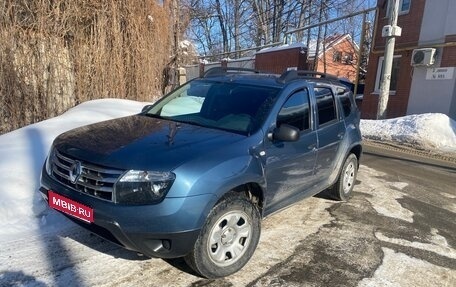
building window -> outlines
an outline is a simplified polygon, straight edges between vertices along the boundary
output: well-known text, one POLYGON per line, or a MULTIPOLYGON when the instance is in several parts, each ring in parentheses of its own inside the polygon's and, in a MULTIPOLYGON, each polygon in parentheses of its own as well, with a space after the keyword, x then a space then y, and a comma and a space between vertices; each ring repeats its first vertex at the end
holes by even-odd
MULTIPOLYGON (((392 69, 391 74, 390 89, 390 93, 394 94, 396 90, 399 71, 401 55, 395 55, 393 59, 392 69)), ((380 57, 379 60, 377 70, 376 80, 375 85, 375 92, 378 93, 380 92, 380 87, 382 79, 383 70, 384 62, 384 57, 380 57)))
POLYGON ((353 53, 345 53, 344 58, 344 60, 343 58, 345 64, 351 64, 353 60, 353 53))
POLYGON ((333 54, 333 62, 341 62, 342 58, 342 52, 338 51, 334 51, 333 54))
MULTIPOLYGON (((409 13, 411 4, 411 0, 398 0, 399 2, 399 9, 398 14, 400 15, 409 13)), ((386 16, 389 17, 393 2, 392 4, 392 1, 394 0, 389 0, 388 3, 386 16)))

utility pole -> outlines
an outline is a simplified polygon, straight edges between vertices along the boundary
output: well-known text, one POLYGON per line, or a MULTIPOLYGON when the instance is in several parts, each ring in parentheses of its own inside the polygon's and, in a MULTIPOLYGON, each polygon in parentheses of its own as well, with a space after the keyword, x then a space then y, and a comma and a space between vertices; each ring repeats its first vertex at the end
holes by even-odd
MULTIPOLYGON (((326 1, 325 0, 321 0, 320 5, 319 18, 318 22, 319 20, 320 25, 318 25, 318 30, 316 46, 315 55, 313 66, 313 70, 316 71, 318 70, 318 56, 320 52, 319 50, 321 38, 321 25, 323 14, 324 5, 326 1)), ((323 48, 325 44, 324 40, 323 39, 323 48)))
MULTIPOLYGON (((354 89, 354 94, 356 97, 358 91, 360 68, 361 64, 364 54, 365 43, 365 39, 367 28, 366 17, 367 19, 367 13, 363 13, 363 20, 361 36, 360 41, 359 49, 357 55, 356 75, 356 79, 354 89)), ((354 39, 351 40, 354 41, 354 39)))
POLYGON ((397 26, 397 22, 399 6, 399 0, 391 0, 389 9, 389 18, 388 25, 384 26, 382 30, 382 37, 386 38, 386 43, 384 57, 382 79, 380 87, 380 93, 379 97, 377 115, 377 119, 382 119, 386 118, 386 111, 388 102, 390 86, 392 66, 394 54, 395 42, 395 37, 401 36, 401 28, 397 26))

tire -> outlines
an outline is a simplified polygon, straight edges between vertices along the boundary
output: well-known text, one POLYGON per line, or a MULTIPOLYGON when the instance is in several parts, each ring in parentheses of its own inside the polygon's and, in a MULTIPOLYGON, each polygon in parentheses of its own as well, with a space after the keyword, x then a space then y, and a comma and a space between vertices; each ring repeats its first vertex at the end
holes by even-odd
POLYGON ((240 194, 236 193, 229 193, 226 197, 216 204, 209 214, 191 253, 185 257, 186 263, 196 272, 202 276, 211 279, 227 276, 238 271, 249 261, 255 250, 259 240, 261 227, 260 226, 260 214, 256 205, 240 194))
POLYGON ((352 195, 352 191, 355 184, 358 168, 358 162, 357 158, 354 154, 350 154, 346 159, 343 166, 338 179, 334 185, 331 190, 331 195, 334 199, 342 201, 347 201, 352 195))

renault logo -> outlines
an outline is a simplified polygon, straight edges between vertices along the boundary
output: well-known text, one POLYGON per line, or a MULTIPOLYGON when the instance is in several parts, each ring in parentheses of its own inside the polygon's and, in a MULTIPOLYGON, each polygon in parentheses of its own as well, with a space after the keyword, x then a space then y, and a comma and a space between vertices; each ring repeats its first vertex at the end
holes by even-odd
POLYGON ((75 184, 78 180, 81 174, 82 170, 81 162, 77 161, 76 161, 71 165, 69 173, 69 178, 71 182, 71 183, 75 184))

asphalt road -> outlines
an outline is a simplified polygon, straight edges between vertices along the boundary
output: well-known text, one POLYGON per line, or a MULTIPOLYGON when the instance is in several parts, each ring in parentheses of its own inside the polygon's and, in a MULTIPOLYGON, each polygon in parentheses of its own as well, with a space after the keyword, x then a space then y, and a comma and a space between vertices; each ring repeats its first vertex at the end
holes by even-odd
POLYGON ((354 197, 348 203, 333 203, 327 210, 332 218, 330 222, 320 227, 319 231, 303 239, 292 255, 272 268, 263 277, 249 284, 253 286, 456 286, 456 169, 442 167, 433 163, 424 164, 419 162, 422 158, 397 154, 391 155, 383 151, 378 155, 377 151, 371 149, 369 153, 364 153, 354 197))
POLYGON ((262 221, 262 234, 258 248, 249 263, 239 272, 226 278, 215 280, 208 280, 195 276, 181 260, 148 259, 122 249, 75 226, 66 232, 58 235, 44 235, 12 241, 2 247, 0 256, 0 286, 215 286, 426 286, 456 286, 456 169, 442 167, 434 163, 420 164, 416 158, 397 159, 397 155, 385 153, 381 156, 364 153, 353 198, 347 202, 335 202, 322 196, 309 198, 262 221))
MULTIPOLYGON (((318 231, 303 238, 290 256, 270 268, 266 273, 249 283, 248 286, 456 286, 456 169, 443 167, 441 163, 430 160, 424 160, 419 156, 407 155, 370 148, 363 156, 362 163, 354 196, 350 201, 345 203, 329 202, 325 210, 331 219, 318 227, 318 231)), ((322 202, 303 202, 294 208, 310 208, 322 202)), ((202 281, 193 286, 219 286, 220 280, 211 283, 202 281)), ((228 286, 237 285, 227 279, 223 285, 228 286)), ((276 221, 274 216, 264 221, 276 221)), ((281 223, 274 223, 268 228, 273 228, 281 223)), ((290 223, 290 228, 296 228, 295 223, 290 223)), ((325 200, 325 196, 319 196, 319 200, 325 200)), ((306 226, 306 218, 302 224, 306 226)), ((322 217, 323 222, 328 218, 322 217)), ((289 244, 284 240, 283 245, 289 244)))

